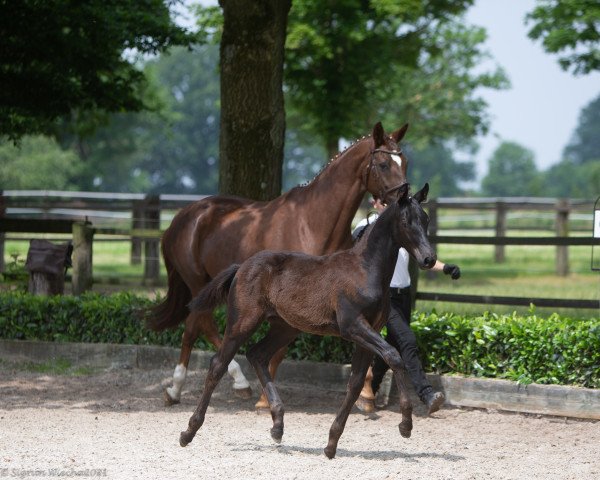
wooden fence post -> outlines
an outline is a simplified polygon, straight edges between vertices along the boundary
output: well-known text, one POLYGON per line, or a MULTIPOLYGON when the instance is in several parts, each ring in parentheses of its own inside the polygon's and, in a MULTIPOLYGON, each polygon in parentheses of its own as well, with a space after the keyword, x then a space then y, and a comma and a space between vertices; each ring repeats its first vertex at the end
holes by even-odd
MULTIPOLYGON (((144 241, 144 254, 145 258, 144 269, 144 284, 149 285, 155 285, 158 283, 160 271, 160 238, 146 238, 144 241)), ((150 195, 146 197, 144 213, 144 229, 156 230, 160 230, 160 197, 157 195, 150 195)))
MULTIPOLYGON (((556 236, 561 237, 565 237, 569 236, 569 229, 568 220, 570 208, 570 203, 568 199, 561 199, 557 201, 556 208, 556 220, 555 224, 556 236)), ((569 268, 568 245, 558 245, 556 248, 556 273, 560 276, 567 276, 569 272, 569 268)))
MULTIPOLYGON (((504 202, 496 202, 496 237, 501 237, 506 235, 506 229, 507 207, 504 202)), ((505 245, 495 245, 495 263, 503 263, 505 260, 505 245)))
MULTIPOLYGON (((144 220, 144 201, 138 201, 134 200, 132 210, 132 230, 142 229, 144 220)), ((137 265, 141 264, 142 258, 142 238, 132 236, 131 241, 131 250, 130 265, 137 265)))
POLYGON ((79 295, 92 288, 93 283, 92 266, 93 239, 94 233, 91 223, 87 222, 75 222, 72 227, 73 239, 73 247, 72 262, 73 266, 72 275, 72 291, 73 295, 79 295))

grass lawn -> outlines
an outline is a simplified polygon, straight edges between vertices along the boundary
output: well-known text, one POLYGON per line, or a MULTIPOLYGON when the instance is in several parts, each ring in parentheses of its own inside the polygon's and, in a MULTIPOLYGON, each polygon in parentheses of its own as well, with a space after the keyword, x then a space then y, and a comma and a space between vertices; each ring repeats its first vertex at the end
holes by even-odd
MULTIPOLYGON (((441 273, 432 279, 424 272, 420 273, 419 291, 488 295, 600 300, 600 272, 592 272, 590 268, 591 247, 569 247, 570 274, 566 277, 558 277, 555 273, 555 246, 505 246, 505 263, 494 263, 494 247, 482 245, 459 245, 439 244, 438 255, 443 262, 459 264, 463 275, 459 281, 453 281, 441 273)), ((144 264, 130 265, 130 242, 101 241, 98 237, 93 249, 94 290, 104 292, 127 290, 150 295, 164 294, 166 290, 166 274, 161 261, 161 280, 158 286, 146 286, 142 284, 144 264)), ((429 311, 435 308, 438 312, 450 311, 462 314, 478 314, 488 310, 499 313, 527 312, 529 307, 522 307, 418 301, 417 310, 429 311)), ((9 264, 15 260, 10 256, 17 254, 20 261, 25 261, 29 242, 8 240, 5 244, 5 262, 9 264)), ((578 318, 599 317, 599 309, 588 310, 574 309, 540 309, 535 310, 543 316, 556 311, 563 315, 578 318)), ((540 232, 510 232, 510 236, 525 235, 544 235, 540 232)), ((458 234, 458 231, 443 231, 445 235, 458 234)), ((469 235, 478 235, 478 232, 468 231, 469 235)))

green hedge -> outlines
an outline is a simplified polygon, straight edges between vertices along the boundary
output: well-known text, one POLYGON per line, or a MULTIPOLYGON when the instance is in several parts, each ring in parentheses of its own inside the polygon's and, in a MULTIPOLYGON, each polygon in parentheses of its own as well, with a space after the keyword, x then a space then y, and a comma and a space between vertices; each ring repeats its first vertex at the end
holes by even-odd
MULTIPOLYGON (((553 315, 548 318, 538 318, 534 312, 524 317, 516 315, 499 316, 489 312, 477 317, 465 317, 451 314, 421 313, 414 314, 412 326, 417 336, 427 371, 513 379, 523 383, 566 384, 600 388, 600 319, 584 320, 571 319, 553 315)), ((127 293, 109 295, 87 294, 80 297, 65 296, 37 297, 22 293, 0 292, 0 338, 11 339, 105 343, 152 344, 180 347, 182 328, 159 333, 146 330, 142 321, 143 311, 153 305, 154 301, 127 293)), ((287 358, 342 363, 350 362, 353 345, 338 338, 301 335, 289 349, 287 358)), ((196 342, 197 348, 208 350, 213 347, 203 337, 196 342)), ((216 316, 223 330, 225 320, 224 310, 218 310, 216 316)), ((264 325, 254 337, 255 341, 262 336, 268 327, 264 325)))

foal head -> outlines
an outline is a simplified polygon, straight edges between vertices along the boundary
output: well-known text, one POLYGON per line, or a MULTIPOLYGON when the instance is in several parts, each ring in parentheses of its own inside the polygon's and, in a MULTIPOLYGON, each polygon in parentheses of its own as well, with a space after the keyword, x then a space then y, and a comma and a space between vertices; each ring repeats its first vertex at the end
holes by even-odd
POLYGON ((408 128, 408 124, 406 124, 398 130, 389 135, 385 134, 380 122, 375 125, 371 137, 371 145, 369 163, 363 175, 363 181, 366 188, 371 194, 380 198, 386 203, 390 203, 395 196, 395 192, 401 184, 406 183, 406 175, 408 162, 399 145, 408 128))
POLYGON ((416 259, 420 267, 427 269, 432 268, 436 262, 437 257, 435 251, 429 241, 427 234, 427 229, 429 221, 429 217, 420 205, 426 200, 429 188, 428 182, 422 189, 412 196, 408 196, 409 188, 408 184, 402 185, 398 190, 398 200, 388 207, 385 213, 393 216, 392 225, 392 238, 397 245, 405 248, 412 257, 416 259))

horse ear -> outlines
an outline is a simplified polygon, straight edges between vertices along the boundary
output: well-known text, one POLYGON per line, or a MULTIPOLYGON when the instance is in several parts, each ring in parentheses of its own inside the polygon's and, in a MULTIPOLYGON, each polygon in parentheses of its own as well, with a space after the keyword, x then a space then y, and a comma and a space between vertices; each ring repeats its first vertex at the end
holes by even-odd
POLYGON ((427 200, 427 197, 429 189, 429 185, 430 184, 426 183, 423 188, 414 195, 414 198, 419 202, 417 203, 421 203, 427 200))
POLYGON ((405 135, 407 130, 408 130, 409 125, 407 122, 406 124, 396 131, 392 133, 392 137, 396 143, 400 143, 400 142, 403 138, 405 135))
POLYGON ((372 134, 372 137, 374 141, 374 148, 377 148, 385 143, 384 132, 381 122, 378 122, 374 127, 372 134))
POLYGON ((400 203, 407 198, 410 186, 410 184, 409 183, 405 183, 398 187, 398 203, 400 203))

